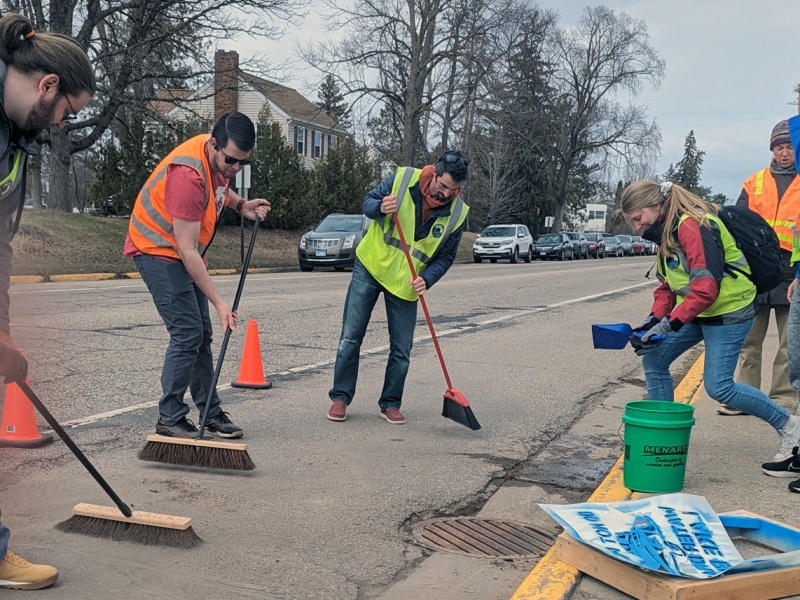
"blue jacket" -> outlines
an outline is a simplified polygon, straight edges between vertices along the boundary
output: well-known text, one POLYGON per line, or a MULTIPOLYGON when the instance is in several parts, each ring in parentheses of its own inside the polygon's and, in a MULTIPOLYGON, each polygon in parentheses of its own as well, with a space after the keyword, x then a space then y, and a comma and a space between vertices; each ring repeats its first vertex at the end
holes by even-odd
MULTIPOLYGON (((463 232, 463 225, 454 231, 451 235, 442 245, 439 251, 420 276, 425 280, 427 288, 431 288, 449 269, 455 260, 458 248, 463 232)), ((368 217, 381 223, 387 218, 392 218, 380 212, 380 206, 384 197, 391 195, 395 177, 395 173, 393 173, 368 193, 363 202, 363 213, 368 217)), ((427 237, 436 217, 450 215, 451 203, 434 211, 425 223, 420 223, 421 216, 422 196, 418 182, 408 189, 414 202, 416 218, 415 241, 427 237)))
MULTIPOLYGON (((800 114, 792 117, 788 120, 790 137, 793 149, 798 173, 800 173, 800 114)), ((796 278, 800 278, 800 264, 798 264, 797 271, 795 275, 796 278)))

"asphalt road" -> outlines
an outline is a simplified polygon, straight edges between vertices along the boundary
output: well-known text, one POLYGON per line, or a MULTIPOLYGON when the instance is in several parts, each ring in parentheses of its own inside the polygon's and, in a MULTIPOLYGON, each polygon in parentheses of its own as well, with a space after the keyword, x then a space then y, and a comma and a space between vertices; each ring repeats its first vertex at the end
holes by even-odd
MULTIPOLYGON (((245 428, 248 451, 258 467, 254 472, 222 472, 144 463, 134 457, 153 428, 166 334, 143 283, 137 280, 20 285, 12 288, 12 333, 31 363, 30 384, 118 492, 137 509, 191 517, 205 545, 185 552, 64 534, 52 529, 79 502, 112 504, 61 442, 37 450, 0 449, 0 500, 4 522, 12 526, 12 547, 27 559, 59 565, 62 575, 55 589, 25 594, 58 599, 194 598, 210 594, 217 598, 375 599, 414 572, 431 553, 413 542, 409 527, 423 518, 476 513, 517 470, 555 444, 568 444, 570 426, 622 383, 635 384, 640 361, 630 352, 594 351, 591 344, 591 323, 640 322, 648 312, 653 283, 643 278, 653 259, 627 258, 557 263, 457 265, 427 296, 453 382, 467 397, 484 429, 475 433, 439 416, 445 383, 421 311, 403 408, 409 424, 394 427, 378 417, 376 400, 381 387, 388 340, 383 309, 377 309, 364 345, 359 390, 344 424, 324 419, 349 272, 255 274, 248 276, 239 310, 241 326, 232 339, 220 381, 221 396, 233 418, 245 428), (238 373, 246 322, 252 317, 258 321, 264 368, 275 387, 264 391, 230 389, 238 373)), ((214 278, 223 295, 232 299, 239 277, 214 278)), ((488 582, 475 598, 504 597, 488 582)), ((524 580, 528 564, 510 565, 512 579, 524 580)), ((612 444, 618 432, 604 425, 598 435, 612 444)), ((584 491, 571 487, 576 502, 584 491)), ((557 474, 567 482, 575 473, 557 474)))

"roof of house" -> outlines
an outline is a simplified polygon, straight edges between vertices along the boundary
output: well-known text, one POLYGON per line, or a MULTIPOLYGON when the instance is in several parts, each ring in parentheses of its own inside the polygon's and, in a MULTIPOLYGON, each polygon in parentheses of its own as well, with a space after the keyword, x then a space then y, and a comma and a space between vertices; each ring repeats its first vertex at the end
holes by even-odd
POLYGON ((338 123, 319 107, 292 88, 286 87, 240 70, 239 74, 241 79, 251 85, 287 114, 297 119, 314 123, 331 128, 339 128, 338 123))
POLYGON ((169 112, 177 105, 188 98, 195 91, 183 89, 157 89, 154 99, 150 100, 150 106, 152 110, 162 117, 166 117, 169 112))

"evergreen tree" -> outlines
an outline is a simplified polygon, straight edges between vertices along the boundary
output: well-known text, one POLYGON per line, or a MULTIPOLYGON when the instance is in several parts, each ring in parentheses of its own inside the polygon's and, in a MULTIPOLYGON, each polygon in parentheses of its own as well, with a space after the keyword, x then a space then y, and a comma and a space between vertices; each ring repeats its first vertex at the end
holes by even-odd
POLYGON ((315 200, 317 213, 314 220, 318 220, 331 213, 362 213, 362 202, 367 193, 376 183, 374 175, 376 171, 374 162, 369 159, 366 148, 356 146, 352 140, 348 138, 341 141, 316 168, 312 177, 312 196, 315 200))
POLYGON ((259 115, 255 150, 251 153, 252 163, 250 198, 263 197, 271 201, 272 209, 268 221, 272 227, 283 229, 292 229, 301 227, 313 220, 314 208, 308 198, 309 182, 309 174, 302 165, 294 147, 288 144, 282 133, 280 125, 272 121, 269 109, 266 104, 259 115))
POLYGON ((343 128, 349 130, 351 126, 351 110, 340 91, 340 89, 332 74, 328 74, 323 81, 318 92, 319 99, 316 103, 323 111, 337 122, 343 128))
POLYGON ((678 184, 703 199, 718 204, 724 204, 727 200, 726 196, 721 193, 714 194, 712 188, 700 184, 705 151, 698 149, 693 129, 685 138, 683 158, 675 165, 671 164, 663 176, 664 180, 678 184))

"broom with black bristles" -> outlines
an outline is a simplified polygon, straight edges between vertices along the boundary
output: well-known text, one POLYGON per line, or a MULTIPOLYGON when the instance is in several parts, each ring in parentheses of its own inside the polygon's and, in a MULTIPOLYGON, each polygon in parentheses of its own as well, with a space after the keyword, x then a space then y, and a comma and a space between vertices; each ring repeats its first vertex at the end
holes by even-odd
MULTIPOLYGON (((225 332, 215 370, 201 418, 198 435, 194 438, 181 438, 165 436, 156 434, 148 435, 146 443, 137 456, 140 460, 185 466, 201 467, 214 469, 253 470, 255 466, 247 451, 247 445, 243 443, 224 442, 204 439, 205 428, 212 399, 215 392, 232 330, 229 326, 225 332)), ((238 287, 231 311, 236 312, 243 290, 244 284, 261 219, 256 215, 250 242, 243 265, 238 287)))
MULTIPOLYGON (((443 395, 443 405, 442 416, 452 420, 473 430, 477 430, 481 428, 465 396, 459 391, 453 387, 444 360, 427 306, 424 295, 419 295, 419 300, 423 310, 447 385, 447 389, 443 395)), ((412 274, 412 279, 416 279, 417 275, 397 214, 393 212, 392 217, 399 236, 403 250, 412 274)), ((405 191, 401 190, 398 196, 402 197, 405 191)))
POLYGON ((123 502, 48 410, 25 381, 16 383, 60 437, 117 506, 118 508, 80 503, 73 508, 73 516, 55 527, 63 532, 77 533, 120 541, 128 541, 150 545, 162 545, 186 549, 191 548, 203 542, 190 525, 190 518, 138 511, 133 511, 123 502))

